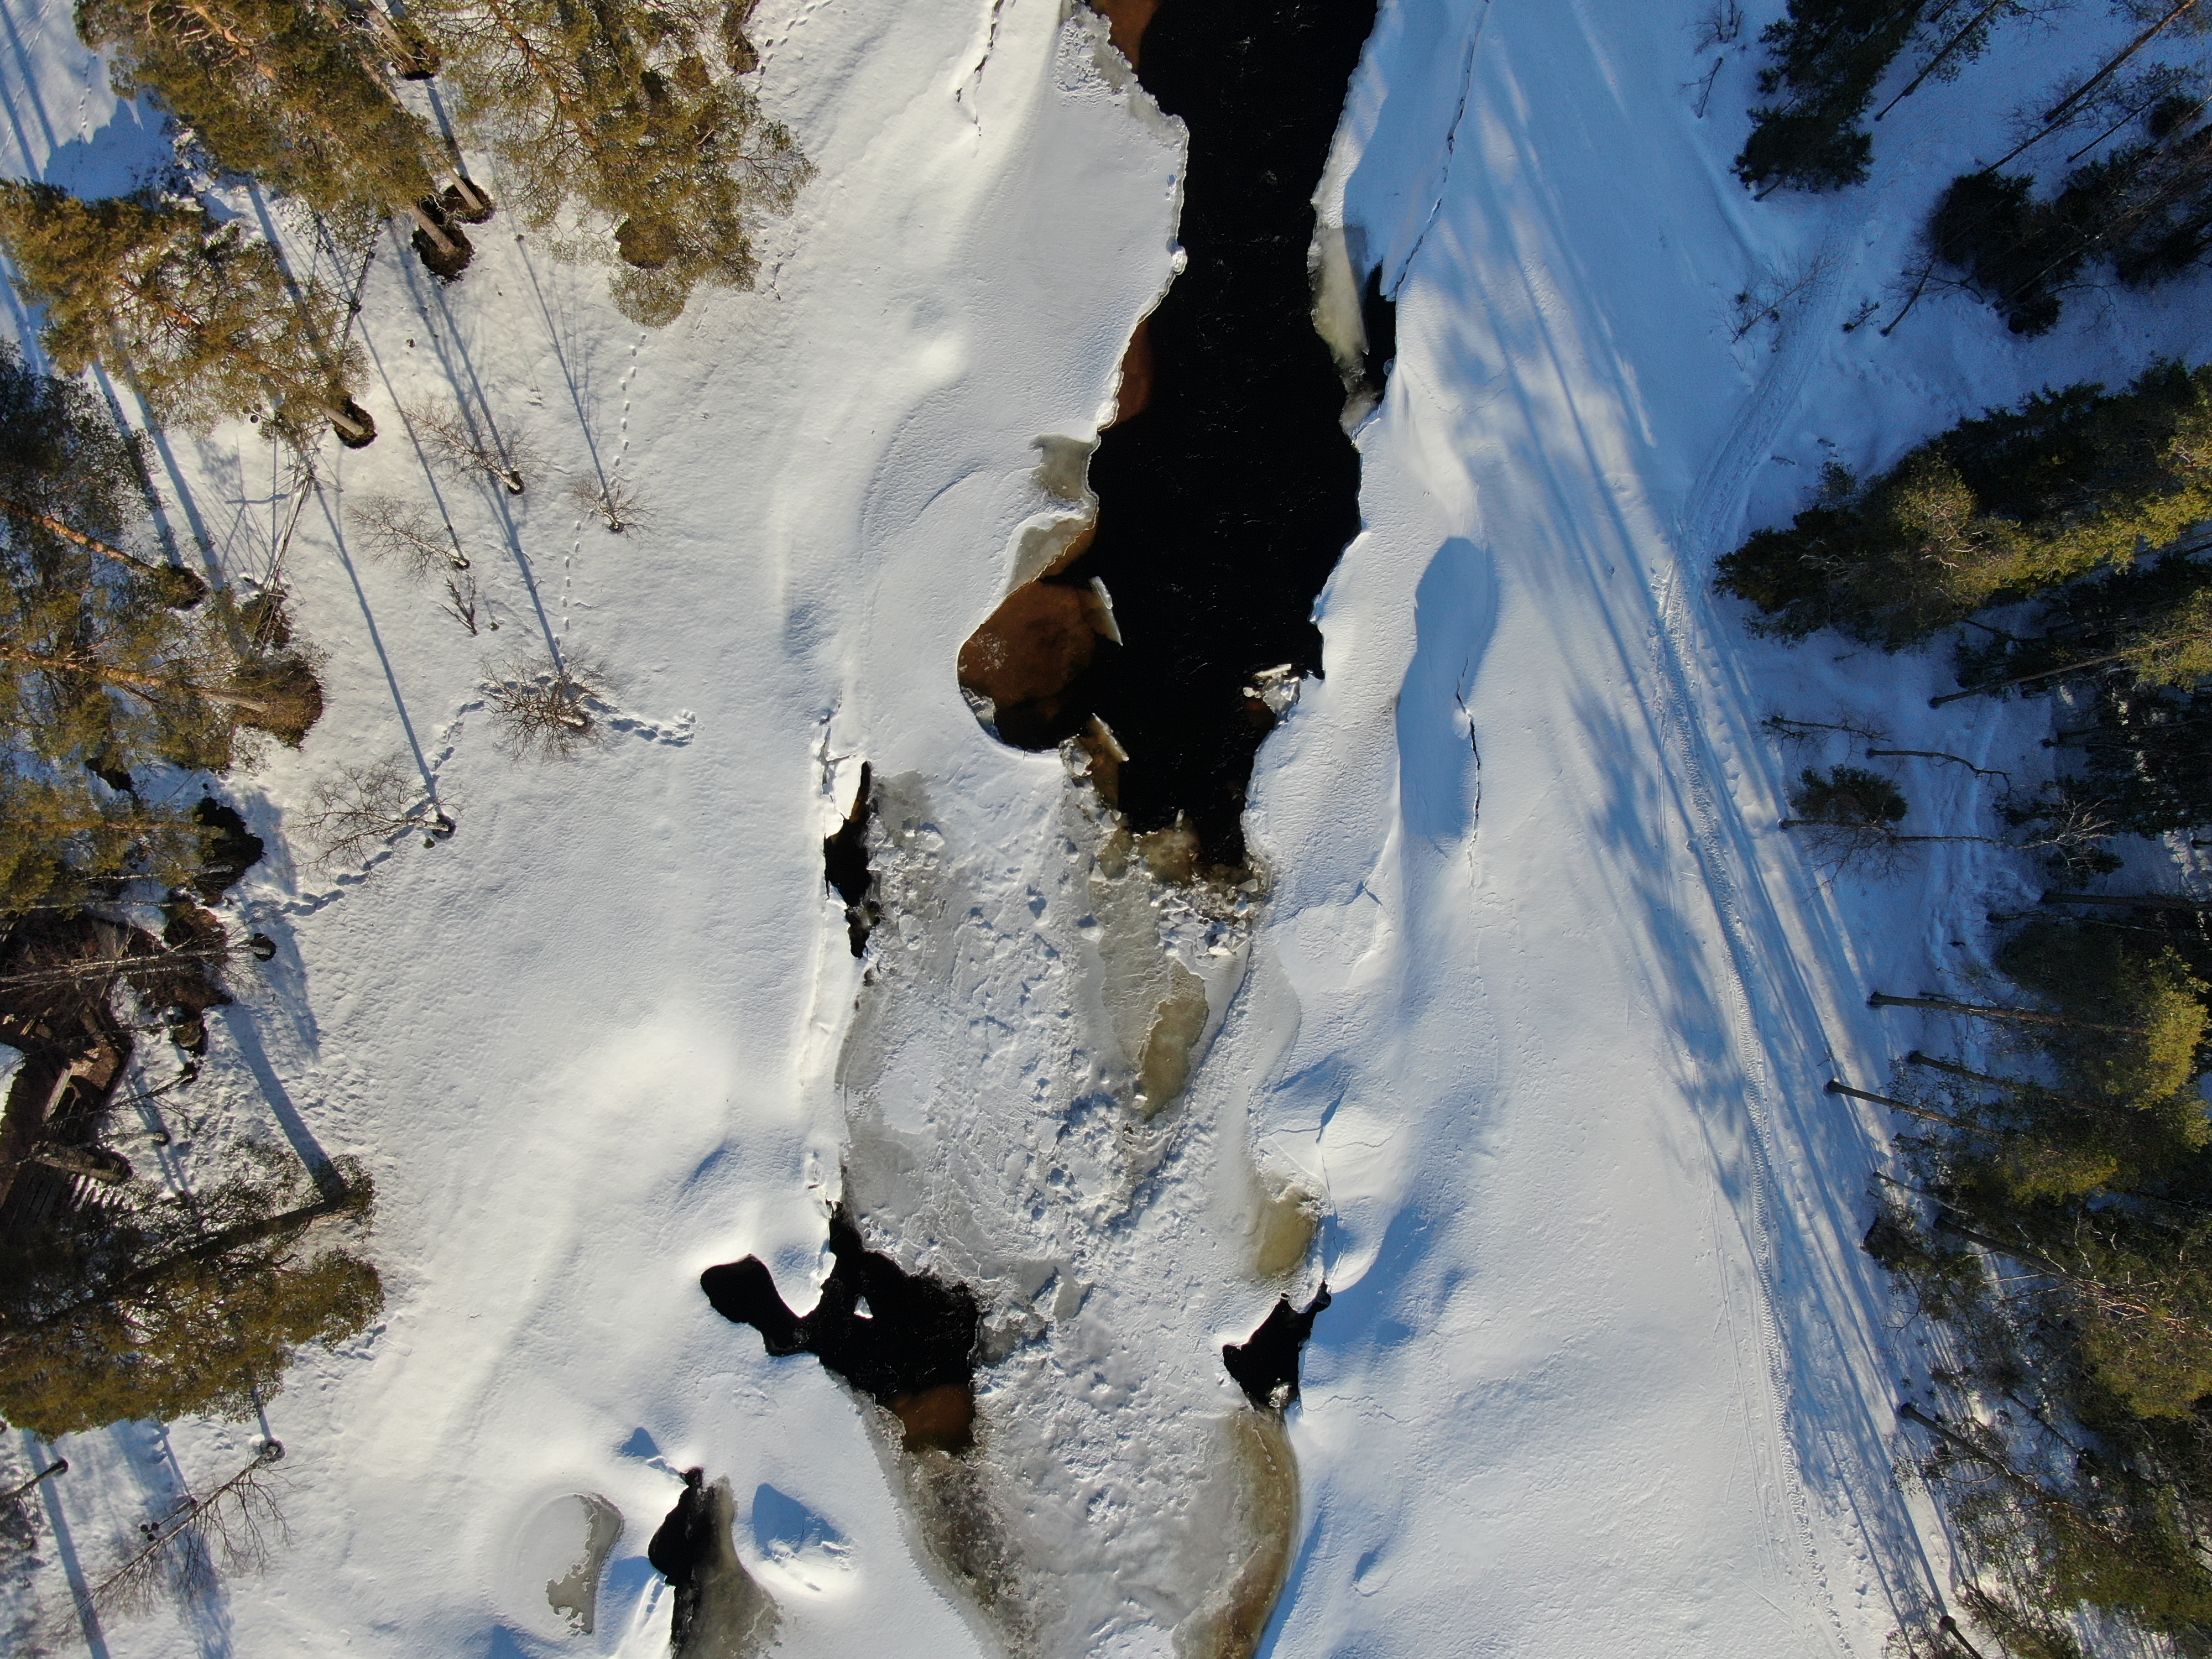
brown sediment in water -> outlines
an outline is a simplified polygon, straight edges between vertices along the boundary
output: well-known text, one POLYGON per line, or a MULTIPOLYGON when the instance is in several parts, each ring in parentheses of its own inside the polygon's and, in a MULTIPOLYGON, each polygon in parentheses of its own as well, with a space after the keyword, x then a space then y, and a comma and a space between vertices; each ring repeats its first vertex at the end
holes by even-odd
MULTIPOLYGON (((1059 579, 1049 573, 1014 590, 963 645, 957 659, 958 682, 969 694, 989 701, 994 725, 1006 740, 1049 745, 1052 732, 1069 718, 1073 705, 1067 695, 1095 665, 1103 646, 1110 647, 1112 623, 1095 587, 1059 579)), ((1075 538, 1050 569, 1057 571, 1079 556, 1089 538, 1088 530, 1075 538)))
POLYGON ((904 1449, 909 1451, 933 1449, 948 1453, 963 1452, 974 1444, 975 1401, 972 1384, 949 1382, 892 1398, 886 1406, 902 1427, 904 1449))
MULTIPOLYGON (((1089 551, 1098 530, 1094 514, 1040 568, 1013 589, 963 646, 957 661, 957 684, 993 707, 992 722, 1003 739, 1027 746, 1048 746, 1071 735, 1081 735, 1096 763, 1105 759, 1109 769, 1101 793, 1109 793, 1111 770, 1128 757, 1113 743, 1094 744, 1079 710, 1069 696, 1096 662, 1101 640, 1119 644, 1115 625, 1097 586, 1060 580, 1089 551), (1062 728, 1081 724, 1082 732, 1062 728)), ((1149 316, 1137 323, 1121 365, 1114 422, 1116 425, 1144 412, 1153 394, 1153 359, 1149 316)), ((1157 0, 1114 0, 1096 8, 1113 23, 1113 41, 1135 64, 1137 42, 1157 8, 1157 0)), ((1087 489, 1078 476, 1073 489, 1087 489)))
POLYGON ((1133 70, 1139 66, 1143 37, 1158 9, 1159 0, 1091 0, 1092 9, 1109 20, 1110 43, 1120 51, 1133 70))
POLYGON ((1242 1556, 1213 1598, 1176 1628, 1173 1641, 1177 1659, 1249 1659, 1257 1650, 1289 1573, 1298 1522, 1298 1486, 1296 1460, 1283 1419, 1278 1412, 1240 1411, 1225 1424, 1230 1477, 1236 1482, 1233 1529, 1242 1556))
POLYGON ((1164 829, 1135 836, 1134 846, 1154 879, 1169 885, 1188 885, 1196 876, 1199 860, 1203 850, 1197 835, 1186 822, 1180 821, 1164 829))
POLYGON ((1034 580, 1041 580, 1060 574, 1079 561, 1088 550, 1096 536, 1096 519, 1083 524, 1081 527, 1037 574, 1034 580))
MULTIPOLYGON (((1119 643, 1103 599, 1093 586, 1060 580, 1085 556, 1097 533, 1095 516, 1075 530, 1031 533, 1067 534, 1067 540, 1034 574, 1014 588, 962 647, 957 663, 957 683, 968 692, 991 703, 994 724, 1007 741, 1045 746, 1067 734, 1060 730, 1079 712, 1068 696, 1097 660, 1101 640, 1119 643)), ((1147 319, 1139 321, 1122 362, 1115 422, 1139 415, 1152 398, 1152 357, 1147 319)))
POLYGON ((1096 599, 1088 589, 1041 580, 1014 590, 963 646, 958 656, 959 683, 1006 710, 1018 705, 1048 703, 1093 662, 1102 634, 1094 623, 1096 599))

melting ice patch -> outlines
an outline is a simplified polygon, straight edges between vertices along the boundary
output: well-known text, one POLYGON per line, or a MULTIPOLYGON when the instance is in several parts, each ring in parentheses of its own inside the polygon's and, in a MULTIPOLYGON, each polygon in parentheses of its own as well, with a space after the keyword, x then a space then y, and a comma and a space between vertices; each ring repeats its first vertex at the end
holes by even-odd
POLYGON ((602 1568, 624 1528, 620 1510, 605 1498, 593 1493, 565 1493, 528 1509, 510 1535, 501 1588, 503 1610, 525 1628, 541 1636, 559 1637, 594 1632, 602 1568))

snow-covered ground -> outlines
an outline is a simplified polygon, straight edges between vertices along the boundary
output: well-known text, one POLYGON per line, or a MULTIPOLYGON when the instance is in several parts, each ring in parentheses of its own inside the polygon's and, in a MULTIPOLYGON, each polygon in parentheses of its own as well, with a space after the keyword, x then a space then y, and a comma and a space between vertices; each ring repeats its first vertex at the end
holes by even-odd
MULTIPOLYGON (((1934 1516, 1892 1485, 1901 1314, 1856 1245, 1886 1126, 1819 1090, 1829 1075, 1874 1087, 1917 1031, 1866 1011, 1864 992, 1955 984, 2033 872, 1984 847, 1944 846, 1892 881, 1824 877, 1774 828, 1792 769, 1844 752, 1783 750, 1760 718, 1879 718, 1900 745, 2020 765, 2046 715, 2035 703, 1923 708, 1941 661, 1759 643, 1706 585, 1711 557, 1798 505, 1828 454, 1868 466, 1988 403, 2212 347, 2203 284, 2077 307, 2054 336, 2023 343, 1961 298, 1928 300, 1892 337, 1840 326, 1903 265, 1911 220, 2003 117, 2118 27, 2086 3, 2058 39, 2023 35, 1884 123, 1869 190, 1754 204, 1728 173, 1750 99, 1756 7, 1699 119, 1691 3, 1389 0, 1356 82, 1324 204, 1398 293, 1398 368, 1361 441, 1365 526, 1319 605, 1328 665, 1262 753, 1249 825, 1271 890, 1212 906, 1096 869, 1102 830, 1059 760, 996 746, 961 702, 954 655, 1006 589, 1024 523, 1048 511, 1036 441, 1096 431, 1131 326, 1171 276, 1180 140, 1103 51, 1102 23, 1043 0, 844 8, 765 0, 765 92, 820 167, 755 295, 706 296, 662 333, 623 324, 603 283, 495 218, 465 281, 445 293, 387 246, 362 313, 380 441, 327 463, 284 568, 331 695, 322 726, 234 787, 273 850, 235 900, 279 954, 216 1020, 213 1061, 171 1113, 167 1171, 242 1133, 364 1158, 377 1177, 387 1318, 344 1352, 310 1356, 265 1414, 283 1442, 289 1542, 266 1572, 84 1632, 99 1655, 657 1653, 669 1608, 642 1550, 692 1464, 732 1486, 739 1554, 779 1603, 783 1653, 957 1656, 1012 1624, 1053 1654, 1165 1655, 1234 1567, 1237 1395, 1218 1358, 1284 1291, 1331 1285, 1290 1428, 1303 1489, 1288 1586, 1267 1641, 1275 1655, 1871 1655, 1948 1572, 1934 1516), (991 1343, 973 1493, 1019 1582, 995 1627, 946 1590, 881 1432, 812 1360, 772 1360, 698 1293, 702 1267, 757 1253, 788 1288, 821 1275, 824 1207, 844 1168, 877 1243, 979 1288, 991 1343), (393 400, 459 392, 530 428, 556 468, 520 500, 444 486, 501 629, 475 641, 343 533, 345 491, 429 488, 393 400), (392 752, 432 773, 459 833, 332 873, 281 837, 317 779, 392 752), (544 651, 548 635, 610 672, 605 746, 564 766, 501 755, 481 703, 485 660, 544 651), (883 783, 884 922, 864 986, 820 860, 864 757, 883 783), (1129 1109, 1129 1048, 1182 973, 1205 983, 1215 1034, 1183 1102, 1146 1122, 1129 1109), (585 1521, 571 1494, 601 1494, 623 1514, 592 1634, 569 1632, 544 1589, 585 1521), (562 486, 597 456, 637 481, 656 522, 618 538, 578 516, 562 486), (1273 1194, 1320 1200, 1319 1259, 1298 1278, 1255 1275, 1273 1194), (1735 334, 1735 295, 1811 275, 1780 322, 1735 334)), ((241 1463, 259 1426, 179 1423, 75 1437, 33 1587, 58 1617, 187 1483, 204 1490, 241 1463)), ((119 189, 150 140, 74 40, 59 0, 8 0, 9 171, 119 189)), ((242 428, 163 446, 167 487, 234 580, 261 577, 289 503, 269 446, 242 428)), ((1970 828, 1972 777, 1929 763, 1903 777, 1923 828, 1970 828)))

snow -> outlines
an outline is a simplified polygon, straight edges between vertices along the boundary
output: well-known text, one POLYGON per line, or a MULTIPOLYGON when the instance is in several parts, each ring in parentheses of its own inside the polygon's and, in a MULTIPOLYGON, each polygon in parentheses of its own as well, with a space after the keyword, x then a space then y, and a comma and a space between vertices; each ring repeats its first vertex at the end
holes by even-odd
MULTIPOLYGON (((842 9, 769 0, 758 25, 768 97, 820 167, 752 295, 706 297, 662 333, 623 324, 603 283, 495 218, 449 293, 387 246, 362 314, 380 441, 331 461, 285 567, 303 630, 326 655, 324 724, 233 787, 273 851, 234 901, 278 954, 217 1017, 207 1072, 164 1109, 179 1170, 243 1135, 368 1161, 387 1316, 341 1352, 308 1355, 265 1416, 283 1443, 289 1543, 266 1571, 89 1632, 105 1655, 659 1653, 670 1605, 641 1555, 690 1465, 732 1483, 739 1555, 781 1605, 784 1654, 963 1655, 989 1641, 935 1565, 908 1478, 854 1401, 810 1359, 775 1360, 704 1305, 699 1269, 757 1253, 803 1305, 842 1167, 877 1243, 978 1285, 992 1344, 975 1479, 1021 1569, 1012 1604, 1048 1654, 1166 1655, 1234 1566, 1254 1520, 1218 1348, 1317 1280, 1254 1275, 1272 1197, 1317 1194, 1329 1287, 1290 1429, 1302 1491, 1275 1655, 1865 1655, 1949 1573, 1936 1517, 1891 1484, 1897 1389, 1916 1362, 1860 1236, 1881 1115, 1821 1095, 1827 1076, 1873 1087, 1921 1028, 1864 1009, 1865 991, 1955 983, 2033 872, 1984 847, 1943 846, 1888 883, 1815 870, 1774 827, 1791 769, 1844 753, 1780 747, 1763 715, 1879 717, 1899 744, 2025 766, 2046 711, 2033 702, 1923 708, 1941 661, 1759 642, 1706 586, 1711 558, 1795 507, 1826 455, 1875 466, 1954 418, 2042 386, 2208 351, 2203 284, 2077 307, 2054 336, 2023 343, 1961 298, 1930 299, 1890 338, 1838 325, 1902 265, 1911 211, 1972 157, 1968 139, 2111 31, 2084 12, 2060 40, 2024 35, 1883 124, 1874 191, 1754 204, 1729 175, 1754 61, 1739 46, 1697 120, 1690 5, 1388 3, 1356 84, 1323 204, 1397 290, 1399 362, 1362 444, 1364 525, 1318 607, 1328 657, 1262 755, 1249 824, 1272 889, 1241 908, 1094 872, 1103 831, 1058 761, 994 745, 953 684, 957 647, 1018 576, 1024 530, 1057 516, 1037 441, 1094 433, 1131 327, 1170 278, 1181 140, 1103 52, 1103 25, 1036 0, 842 9), (520 497, 447 487, 501 631, 474 641, 344 536, 340 489, 423 490, 394 399, 466 391, 532 430, 558 470, 520 497), (318 777, 395 750, 433 774, 457 835, 331 872, 283 836, 318 777), (485 660, 544 650, 546 635, 610 668, 608 743, 566 766, 501 755, 481 702, 485 660), (864 757, 882 786, 884 924, 865 985, 819 860, 864 757), (1132 1114, 1130 1051, 1161 1000, 1197 981, 1208 1001, 1202 1063, 1171 1110, 1132 1114), (595 1496, 623 1516, 589 1636, 546 1602, 595 1496), (658 522, 621 538, 579 517, 561 487, 597 456, 637 482, 658 522), (1783 321, 1732 341, 1731 296, 1824 253, 1828 264, 1783 321)), ((58 1615, 178 1493, 232 1473, 262 1425, 188 1422, 71 1437, 33 1587, 58 1615)), ((109 189, 147 154, 144 118, 110 96, 60 6, 10 0, 10 169, 109 189)), ((264 575, 284 483, 261 440, 238 427, 165 446, 166 483, 238 580, 264 575)), ((1958 826, 1981 799, 1962 769, 1912 763, 1915 817, 1958 826)))

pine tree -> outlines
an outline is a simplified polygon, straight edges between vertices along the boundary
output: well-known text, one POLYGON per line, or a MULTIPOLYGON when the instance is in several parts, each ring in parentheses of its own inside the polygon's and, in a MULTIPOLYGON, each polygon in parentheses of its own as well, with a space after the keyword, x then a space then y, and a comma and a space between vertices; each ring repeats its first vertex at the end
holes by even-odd
POLYGON ((2212 126, 2201 122, 2202 100, 2169 114, 2170 100, 2150 111, 2151 137, 2069 172, 2049 201, 2036 201, 2031 178, 1988 170, 1960 177, 1946 191, 1929 223, 1928 241, 1934 260, 1958 273, 1958 282, 2002 314, 2012 331, 2033 337, 2047 331, 2061 316, 2063 294, 2091 265, 2105 265, 2124 285, 2144 289, 2173 278, 2199 264, 2212 249, 2212 126))
POLYGON ((197 208, 160 202, 145 194, 86 203, 46 185, 0 180, 0 237, 16 264, 18 290, 46 313, 40 341, 65 374, 100 364, 133 384, 160 420, 198 428, 266 409, 279 434, 304 445, 316 417, 327 419, 348 444, 372 441, 375 428, 349 390, 364 370, 360 349, 345 338, 340 303, 315 280, 290 278, 268 244, 249 239, 237 222, 216 225, 197 208))
POLYGON ((337 212, 367 203, 381 213, 403 212, 413 216, 428 257, 445 269, 465 263, 465 243, 434 208, 435 176, 447 173, 429 130, 397 100, 386 79, 372 66, 374 40, 336 7, 308 0, 79 0, 76 27, 88 45, 111 52, 111 76, 123 96, 152 92, 191 128, 195 138, 222 166, 301 198, 319 212, 337 212))
POLYGON ((2065 1090, 2084 1097, 2136 1108, 2179 1097, 2195 1074, 2197 1051, 2206 1037, 2208 991, 2170 949, 2137 950, 2117 933, 2047 918, 2031 923, 2007 940, 1997 963, 2034 1000, 2027 1005, 1967 1003, 1934 996, 1908 997, 1876 993, 1869 1000, 1872 1006, 1912 1007, 1997 1021, 2051 1061, 2065 1090))
POLYGON ((1988 605, 2029 597, 2097 570, 2131 564, 2142 549, 2166 546, 2212 514, 2212 370, 2164 362, 2117 394, 2089 383, 2036 395, 2011 410, 1992 410, 1913 449, 1881 476, 1862 482, 1838 466, 1829 469, 1821 496, 1786 528, 1759 531, 1717 563, 1717 585, 1766 611, 1765 630, 1796 639, 1828 626, 1893 651, 1912 644, 1988 605))
POLYGON ((150 486, 136 434, 120 430, 82 386, 32 371, 12 344, 0 341, 0 524, 4 524, 13 580, 47 580, 76 564, 76 549, 143 578, 164 603, 187 609, 204 596, 206 585, 187 570, 151 561, 127 548, 150 486))
POLYGON ((112 880, 144 875, 167 887, 186 879, 200 860, 205 839, 183 811, 142 803, 133 794, 100 793, 88 775, 61 772, 42 776, 0 775, 0 920, 41 908, 82 903, 112 880))
POLYGON ((31 372, 11 349, 0 349, 0 915, 83 898, 105 881, 141 874, 173 883, 198 865, 204 837, 180 808, 144 801, 130 787, 133 771, 161 758, 218 765, 227 759, 233 713, 191 693, 195 676, 221 681, 234 672, 207 616, 183 617, 162 607, 205 594, 197 580, 127 551, 145 486, 135 439, 118 430, 82 388, 31 372), (118 695, 76 662, 93 662, 140 677, 144 694, 118 695))
POLYGON ((2059 738, 2057 745, 2079 750, 2084 762, 2080 775, 2059 780, 2062 793, 2100 804, 2121 830, 2148 836, 2212 825, 2212 694, 2123 684, 2107 684, 2096 702, 2094 724, 2059 738))
POLYGON ((424 0, 410 12, 443 55, 446 76, 460 91, 459 120, 500 158, 517 208, 539 228, 579 218, 611 238, 623 270, 612 285, 617 303, 634 319, 655 327, 674 319, 700 283, 744 290, 755 278, 750 231, 762 215, 788 210, 809 171, 787 129, 765 117, 740 76, 757 60, 743 31, 744 9, 690 3, 649 9, 616 0, 424 0))
POLYGON ((1928 0, 1790 0, 1787 17, 1766 28, 1761 38, 1772 59, 1758 77, 1760 94, 1779 100, 1753 109, 1753 130, 1735 167, 1747 186, 1765 190, 1785 186, 1815 191, 1832 191, 1864 179, 1870 162, 1871 137, 1858 126, 1884 72, 1913 36, 1929 8, 1928 0))
POLYGON ((177 595, 160 578, 170 573, 124 550, 140 488, 136 447, 80 389, 29 372, 11 352, 0 352, 0 914, 79 901, 116 882, 143 876, 173 884, 201 864, 205 835, 181 807, 139 795, 134 775, 161 763, 218 769, 230 764, 237 727, 252 725, 294 742, 319 710, 319 691, 296 659, 240 654, 245 636, 227 595, 188 613, 163 606, 177 595))
POLYGON ((0 1238, 0 1401, 9 1423, 52 1437, 136 1418, 172 1418, 198 1412, 242 1417, 279 1389, 294 1351, 307 1343, 338 1341, 363 1329, 382 1305, 382 1289, 375 1267, 356 1255, 323 1242, 317 1224, 368 1214, 373 1196, 365 1177, 354 1171, 333 1194, 308 1200, 266 1170, 249 1169, 177 1212, 149 1205, 120 1212, 70 1210, 43 1228, 0 1238))
POLYGON ((2046 690, 2070 678, 2095 673, 2124 676, 2129 684, 2189 690, 2212 676, 2212 560, 2197 554, 2175 552, 2057 588, 2044 596, 2040 635, 2007 638, 1960 652, 1960 672, 1965 688, 1930 700, 1936 707, 1969 697, 2024 688, 2046 690))

